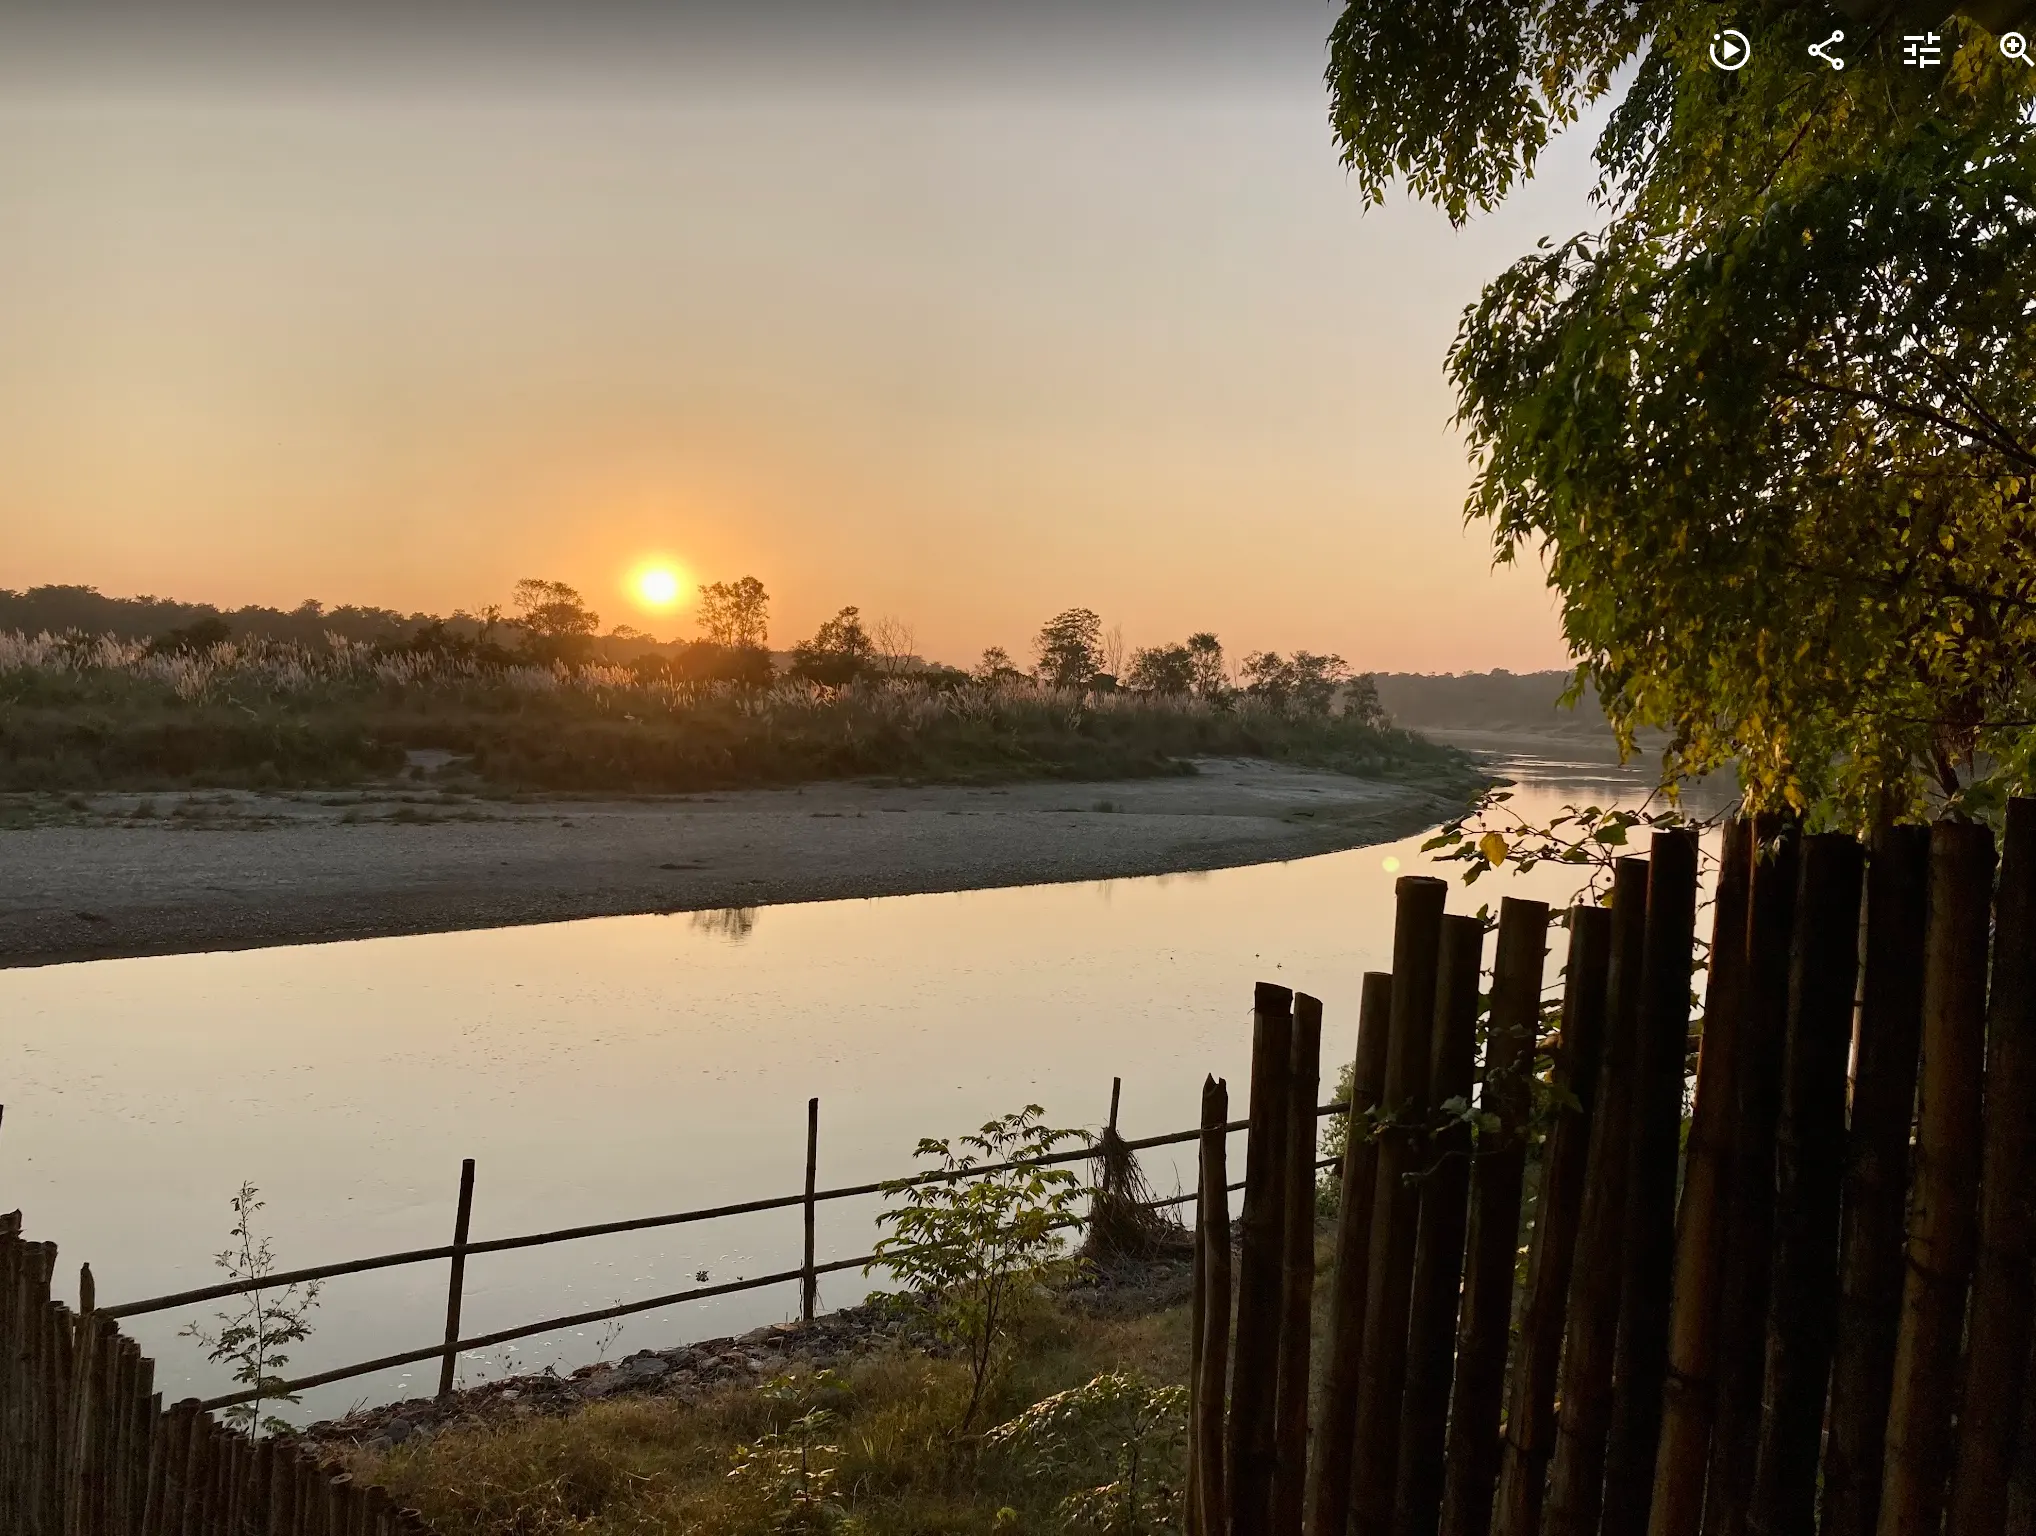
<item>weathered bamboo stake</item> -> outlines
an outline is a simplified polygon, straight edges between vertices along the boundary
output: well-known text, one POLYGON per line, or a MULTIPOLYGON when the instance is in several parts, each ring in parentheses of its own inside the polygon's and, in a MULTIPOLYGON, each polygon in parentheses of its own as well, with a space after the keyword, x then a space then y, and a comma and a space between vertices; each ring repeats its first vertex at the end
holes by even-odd
MULTIPOLYGON (((2026 1390, 2014 1461, 2010 1473, 2004 1523, 2005 1536, 2036 1536, 2036 1390, 2026 1390)), ((2032 1343, 2032 1352, 2024 1374, 2028 1382, 2036 1383, 2036 1343, 2032 1343)))
POLYGON ((1960 1536, 2001 1536, 2032 1339, 2032 1277, 2036 1264, 2036 801, 2018 798, 2008 804, 1995 918, 1984 1101, 1985 1116, 1978 1254, 1970 1301, 1965 1377, 1958 1419, 1958 1444, 1947 1523, 1960 1536))
POLYGON ((1440 939, 1448 886, 1434 877, 1404 876, 1396 882, 1396 916, 1386 1077, 1376 1141, 1376 1173, 1352 1470, 1352 1536, 1389 1536, 1398 1460, 1399 1413, 1404 1389, 1415 1244, 1418 1230, 1420 1190, 1407 1176, 1418 1170, 1428 1107, 1427 1082, 1436 1002, 1440 939))
POLYGON ((1601 1530, 1604 1536, 1645 1536, 1650 1511, 1665 1387, 1676 1232, 1676 1198, 1681 1158, 1681 1114, 1690 1013, 1699 848, 1694 830, 1658 830, 1652 837, 1632 1126, 1626 1192, 1621 1292, 1614 1355, 1614 1400, 1607 1438, 1601 1530))
POLYGON ((1649 868, 1644 858, 1619 859, 1612 894, 1613 939, 1608 982, 1608 1018, 1596 1111, 1593 1118, 1585 1193, 1566 1312, 1566 1339, 1559 1380, 1560 1413, 1543 1514, 1545 1536, 1595 1536, 1601 1511, 1605 1446, 1612 1406, 1612 1364, 1617 1332, 1625 1196, 1636 1089, 1649 868))
POLYGON ((1786 1028, 1788 971, 1800 850, 1795 826, 1762 816, 1755 828, 1759 840, 1749 909, 1746 1014, 1738 1065, 1725 1259, 1719 1293, 1716 1356, 1716 1410, 1704 1509, 1703 1536, 1743 1536, 1757 1455, 1765 1361, 1766 1321, 1772 1248, 1776 1126, 1779 1117, 1786 1028))
POLYGON ((1261 982, 1256 986, 1250 1114, 1238 1278, 1232 1404, 1227 1427, 1227 1481, 1232 1536, 1270 1536, 1276 1450, 1275 1441, 1283 1286, 1288 1087, 1293 1037, 1292 994, 1287 988, 1261 982))
POLYGON ((1495 1536, 1535 1536, 1540 1529, 1547 1470, 1556 1443, 1556 1389, 1576 1239, 1584 1201, 1585 1180, 1607 1019, 1612 915, 1607 908, 1578 906, 1568 913, 1570 931, 1562 1017, 1551 1076, 1557 1110, 1544 1145, 1518 1343, 1515 1354, 1492 1525, 1495 1536))
POLYGON ((1509 897, 1501 902, 1480 1109, 1484 1117, 1473 1165, 1464 1290, 1446 1447, 1446 1475, 1440 1525, 1443 1536, 1487 1536, 1500 1462, 1500 1426, 1521 1220, 1527 1129, 1531 1108, 1529 1085, 1540 1024, 1542 987, 1550 913, 1544 903, 1509 897))
POLYGON ((1845 1163, 1847 1067, 1853 1027, 1864 857, 1862 847, 1850 834, 1827 833, 1805 839, 1796 915, 1781 1112, 1777 1132, 1775 1233, 1764 1378, 1764 1403, 1748 1526, 1762 1536, 1814 1530, 1818 1473, 1837 1312, 1839 1213, 1845 1163))
POLYGON ((1273 1529, 1277 1536, 1300 1536, 1304 1509, 1309 1432, 1308 1415, 1315 1260, 1316 1108, 1319 1083, 1322 1006, 1318 999, 1298 992, 1294 998, 1294 1026, 1289 1085, 1283 1297, 1281 1324, 1273 1529))
POLYGON ((1713 900, 1713 930, 1696 1088, 1677 1223, 1666 1382, 1648 1528, 1650 1536, 1695 1536, 1700 1524, 1714 1410, 1714 1357, 1717 1286, 1723 1256, 1733 1091, 1744 1007, 1747 927, 1755 830, 1748 820, 1732 820, 1724 830, 1719 878, 1713 900))
POLYGON ((1910 1137, 1913 1128, 1921 1030, 1930 834, 1927 826, 1886 826, 1876 834, 1869 863, 1864 987, 1858 1029, 1840 1240, 1840 1292, 1820 1519, 1822 1536, 1873 1536, 1877 1524, 1884 1441, 1902 1296, 1910 1137))
POLYGON ((1373 972, 1363 978, 1345 1152, 1340 1177, 1325 1368, 1314 1416, 1314 1439, 1305 1522, 1306 1536, 1343 1536, 1350 1520, 1351 1470, 1373 1206, 1376 1192, 1376 1144, 1372 1138, 1370 1118, 1384 1091, 1392 986, 1390 974, 1373 972))
POLYGON ((1935 1536, 1942 1521, 1967 1289, 1974 1257, 1980 1163, 1989 899, 1993 861, 1992 835, 1984 826, 1942 822, 1933 827, 1917 1140, 1914 1147, 1907 1269, 1885 1446, 1879 1536, 1935 1536))
POLYGON ((1465 1255, 1472 1141, 1467 1115, 1475 1078, 1484 923, 1473 915, 1444 917, 1429 1076, 1430 1131, 1421 1179, 1419 1219, 1408 1329, 1406 1381, 1402 1402, 1394 1527, 1397 1536, 1435 1536, 1439 1523, 1445 1464, 1446 1432, 1465 1255))
POLYGON ((1223 1475, 1223 1433, 1230 1322, 1230 1271, 1226 1141, 1227 1085, 1212 1076, 1206 1078, 1202 1091, 1199 1156, 1191 1375, 1190 1486, 1195 1529, 1202 1536, 1225 1536, 1226 1518, 1223 1475))
POLYGON ((474 1184, 475 1164, 473 1159, 464 1159, 462 1165, 448 1287, 445 1341, 438 1392, 439 1398, 447 1398, 453 1392, 463 1295, 464 1272, 474 1184))
MULTIPOLYGON (((803 1258, 801 1288, 801 1318, 811 1324, 817 1312, 816 1237, 816 1200, 820 1100, 814 1096, 808 1103, 803 1214, 803 1258)), ((1115 1102, 1113 1089, 1113 1127, 1115 1102)))

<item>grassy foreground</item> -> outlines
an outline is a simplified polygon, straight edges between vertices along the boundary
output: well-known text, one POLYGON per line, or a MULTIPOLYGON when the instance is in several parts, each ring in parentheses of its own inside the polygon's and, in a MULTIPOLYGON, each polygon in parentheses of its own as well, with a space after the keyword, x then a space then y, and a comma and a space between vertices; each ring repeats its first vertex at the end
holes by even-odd
MULTIPOLYGON (((378 1455, 358 1452, 355 1470, 420 1510, 441 1536, 741 1536, 788 1530, 838 1530, 864 1536, 952 1536, 956 1533, 1057 1532, 1060 1501, 1095 1477, 951 1432, 969 1397, 968 1375, 962 1363, 899 1350, 867 1357, 825 1383, 809 1377, 779 1392, 735 1387, 695 1405, 654 1398, 594 1404, 565 1419, 530 1420, 511 1428, 445 1434, 378 1455), (813 1405, 831 1409, 839 1421, 821 1437, 832 1449, 812 1459, 835 1467, 839 1514, 801 1516, 748 1480, 730 1477, 738 1449, 781 1431, 813 1405)), ((1161 1385, 1184 1383, 1189 1362, 1185 1306, 1132 1317, 1102 1317, 1056 1303, 1029 1322, 987 1404, 991 1424, 1106 1371, 1130 1371, 1161 1385)))
POLYGON ((835 688, 790 680, 762 687, 678 680, 607 664, 499 665, 444 654, 395 652, 341 641, 322 648, 263 641, 223 643, 198 652, 161 652, 119 639, 0 634, 0 790, 328 787, 399 777, 412 749, 455 754, 438 781, 503 791, 670 793, 870 776, 957 782, 1035 777, 1124 778, 1180 772, 1189 756, 1253 756, 1466 792, 1481 781, 1462 754, 1352 714, 1313 713, 1244 696, 1222 699, 1063 690, 1024 679, 1000 682, 872 680, 835 688))

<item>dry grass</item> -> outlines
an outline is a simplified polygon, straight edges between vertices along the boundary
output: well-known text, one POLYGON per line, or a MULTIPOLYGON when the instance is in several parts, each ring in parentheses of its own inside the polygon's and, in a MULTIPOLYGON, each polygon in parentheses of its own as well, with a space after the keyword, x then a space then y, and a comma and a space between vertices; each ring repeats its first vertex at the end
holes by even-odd
MULTIPOLYGON (((1007 1454, 947 1435, 969 1393, 961 1364, 902 1352, 864 1358, 832 1384, 804 1380, 789 1402, 753 1388, 732 1390, 693 1406, 656 1398, 596 1404, 565 1420, 536 1420, 494 1432, 449 1432, 426 1444, 411 1443, 379 1457, 363 1452, 355 1467, 419 1508, 442 1536, 679 1536, 682 1532, 737 1536, 788 1529, 851 1529, 865 1536, 951 1536, 958 1532, 1042 1532, 1057 1529, 1052 1510, 1071 1489, 1007 1454), (839 1504, 852 1524, 787 1526, 766 1501, 728 1478, 735 1448, 784 1426, 812 1405, 838 1413, 839 1423, 820 1438, 837 1448, 839 1504)), ((1126 1319, 1101 1318, 1058 1307, 1035 1323, 994 1392, 992 1423, 1108 1369, 1135 1370, 1160 1383, 1183 1382, 1187 1365, 1185 1308, 1126 1319)))
POLYGON ((1019 680, 986 685, 910 678, 869 680, 836 690, 789 679, 765 688, 671 679, 609 665, 498 665, 441 653, 390 652, 337 639, 324 649, 267 641, 229 642, 195 654, 153 654, 117 638, 0 634, 0 790, 322 786, 386 779, 402 771, 405 750, 438 749, 459 758, 450 778, 501 791, 674 792, 867 776, 947 781, 1033 777, 1122 778, 1180 772, 1184 758, 1206 755, 1281 759, 1468 791, 1480 781, 1463 755, 1355 717, 1300 714, 1252 697, 1220 701, 1118 693, 1086 695, 1019 680))

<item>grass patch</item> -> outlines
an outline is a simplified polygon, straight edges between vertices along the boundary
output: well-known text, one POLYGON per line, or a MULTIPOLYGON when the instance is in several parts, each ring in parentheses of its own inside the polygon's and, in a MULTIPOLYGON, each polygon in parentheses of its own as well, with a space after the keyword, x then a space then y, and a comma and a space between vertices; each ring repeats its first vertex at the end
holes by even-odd
MULTIPOLYGON (((353 1469, 421 1510, 441 1536, 678 1536, 687 1533, 745 1536, 790 1529, 851 1529, 865 1536, 946 1536, 963 1531, 1057 1531, 1056 1506, 1084 1482, 1072 1468, 1045 1472, 1027 1455, 947 1433, 969 1396, 969 1374, 961 1362, 899 1351, 867 1356, 831 1378, 787 1378, 778 1390, 730 1389, 695 1404, 653 1398, 594 1404, 565 1419, 533 1419, 499 1430, 452 1431, 378 1455, 357 1452, 353 1469), (731 1479, 739 1448, 786 1431, 813 1407, 826 1410, 833 1422, 819 1435, 830 1449, 812 1458, 834 1468, 834 1497, 845 1517, 788 1526, 781 1503, 766 1498, 754 1479, 731 1479)), ((1033 1320, 991 1393, 989 1422, 1002 1422, 1047 1397, 1111 1370, 1130 1370, 1158 1384, 1184 1384, 1188 1361, 1185 1307, 1128 1318, 1095 1316, 1058 1303, 1033 1320)))
POLYGON ((610 665, 488 665, 436 656, 386 656, 363 647, 317 650, 271 643, 224 644, 200 655, 153 655, 121 641, 0 635, 0 790, 308 789, 390 781, 406 772, 406 751, 437 750, 455 757, 432 782, 493 793, 665 794, 848 778, 954 783, 1036 778, 1121 779, 1192 772, 1190 757, 1233 756, 1286 761, 1468 794, 1484 782, 1466 756, 1355 712, 1333 714, 1240 694, 1222 699, 1064 690, 1025 680, 984 683, 919 678, 862 682, 836 689, 791 680, 762 688, 644 676, 610 665))

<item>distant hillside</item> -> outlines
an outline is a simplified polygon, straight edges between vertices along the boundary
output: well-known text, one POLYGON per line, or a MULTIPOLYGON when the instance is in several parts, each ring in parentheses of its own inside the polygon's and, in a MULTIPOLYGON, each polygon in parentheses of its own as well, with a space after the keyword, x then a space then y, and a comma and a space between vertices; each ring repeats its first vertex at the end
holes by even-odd
POLYGON ((213 618, 223 619, 234 634, 316 644, 328 633, 338 633, 361 643, 406 639, 434 616, 350 605, 330 608, 311 600, 290 611, 254 606, 231 610, 149 596, 113 599, 88 586, 41 586, 21 592, 0 588, 0 632, 112 634, 123 639, 145 640, 213 618))
POLYGON ((1546 671, 1521 674, 1497 670, 1486 673, 1444 674, 1375 673, 1380 700, 1396 724, 1412 729, 1531 730, 1542 735, 1548 733, 1602 735, 1608 730, 1592 692, 1571 709, 1557 703, 1574 676, 1570 671, 1546 671))

